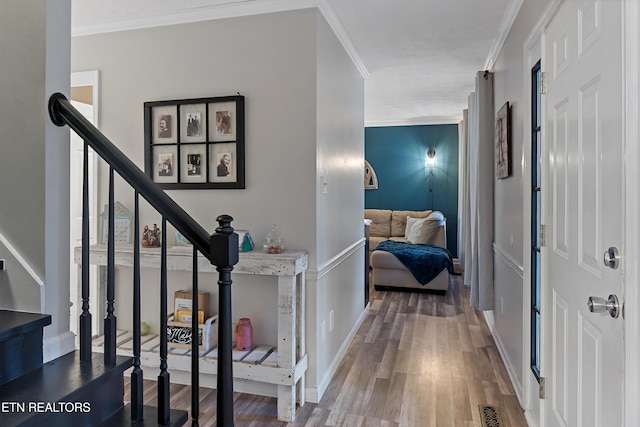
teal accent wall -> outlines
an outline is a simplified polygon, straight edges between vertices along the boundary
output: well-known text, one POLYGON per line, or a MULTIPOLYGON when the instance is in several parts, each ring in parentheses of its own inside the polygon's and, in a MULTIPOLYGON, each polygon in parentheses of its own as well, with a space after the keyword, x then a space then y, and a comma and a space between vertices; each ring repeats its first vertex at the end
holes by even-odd
POLYGON ((447 219, 447 246, 453 256, 457 256, 458 174, 458 125, 431 125, 384 127, 365 127, 365 159, 371 164, 377 175, 379 188, 375 190, 365 190, 365 207, 376 209, 407 210, 423 210, 432 209, 442 211, 447 219), (426 164, 427 152, 431 147, 436 151, 436 163, 431 173, 426 164))

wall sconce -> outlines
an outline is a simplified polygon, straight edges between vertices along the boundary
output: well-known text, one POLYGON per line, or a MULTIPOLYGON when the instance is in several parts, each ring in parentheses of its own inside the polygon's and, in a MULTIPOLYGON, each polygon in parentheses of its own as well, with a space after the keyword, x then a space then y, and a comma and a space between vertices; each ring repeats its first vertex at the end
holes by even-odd
POLYGON ((432 167, 434 167, 436 162, 435 160, 436 152, 433 148, 430 148, 427 152, 427 166, 432 167))
POLYGON ((426 162, 428 169, 429 167, 429 172, 427 178, 429 189, 429 208, 433 210, 433 186, 434 170, 436 163, 435 156, 436 158, 436 152, 434 148, 429 148, 427 152, 427 157, 426 162))

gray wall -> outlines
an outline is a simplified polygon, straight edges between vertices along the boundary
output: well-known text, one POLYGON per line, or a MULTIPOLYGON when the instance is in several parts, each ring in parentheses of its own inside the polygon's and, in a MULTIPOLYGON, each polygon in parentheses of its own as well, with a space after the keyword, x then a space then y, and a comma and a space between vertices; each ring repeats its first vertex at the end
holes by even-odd
POLYGON ((3 70, 0 74, 0 126, 2 138, 2 154, 0 158, 0 197, 3 207, 0 211, 0 231, 30 264, 40 277, 44 277, 45 249, 43 244, 45 229, 45 218, 43 214, 45 207, 45 116, 46 94, 45 89, 46 67, 46 1, 40 0, 32 3, 16 1, 1 2, 0 9, 0 55, 3 59, 3 70), (20 179, 21 186, 7 185, 20 179), (18 42, 9 44, 9 40, 18 42), (4 64, 12 64, 8 68, 4 64))
POLYGON ((68 130, 55 127, 48 118, 47 107, 49 96, 55 92, 68 93, 70 74, 70 1, 36 0, 26 2, 11 0, 0 3, 0 55, 4 64, 0 76, 0 129, 2 152, 0 159, 0 198, 2 205, 0 212, 0 232, 16 252, 8 253, 4 244, 0 249, 0 256, 7 256, 10 270, 2 276, 2 308, 43 312, 53 315, 53 324, 45 330, 45 359, 73 349, 73 342, 69 334, 69 268, 68 263, 69 219, 69 149, 68 130), (24 260, 25 266, 19 266, 16 257, 24 260), (36 277, 25 273, 25 268, 31 269, 36 277), (65 345, 60 341, 65 334, 67 340, 65 345))
POLYGON ((13 309, 20 311, 37 312, 41 312, 41 292, 40 281, 36 279, 27 272, 24 265, 14 255, 15 252, 10 251, 4 244, 0 243, 0 259, 5 259, 5 271, 0 271, 0 309, 10 310, 13 309))
POLYGON ((315 378, 321 391, 328 385, 329 373, 335 370, 336 356, 364 308, 364 256, 363 236, 364 194, 362 181, 364 160, 364 87, 363 80, 325 20, 319 16, 317 22, 317 118, 316 239, 317 263, 309 275, 309 289, 311 294, 315 293, 316 325, 308 336, 309 345, 317 351, 317 361, 308 378, 315 378), (330 330, 330 311, 334 311, 334 329, 330 330), (322 194, 321 185, 322 178, 327 184, 327 192, 322 194), (322 325, 324 321, 326 330, 326 339, 322 343, 322 325))
MULTIPOLYGON (((143 102, 240 94, 245 95, 246 133, 246 190, 176 190, 168 192, 185 210, 210 231, 214 231, 216 215, 226 212, 235 218, 234 227, 249 230, 259 247, 273 224, 277 224, 289 248, 309 250, 310 258, 307 298, 307 335, 310 363, 308 385, 312 387, 326 372, 316 372, 315 319, 318 296, 314 271, 362 238, 363 80, 317 9, 300 10, 74 38, 72 42, 72 67, 74 71, 99 69, 101 78, 100 126, 105 134, 142 168, 144 153, 143 102), (329 194, 320 196, 320 173, 330 180, 329 194)), ((277 340, 277 286, 274 278, 233 275, 233 318, 251 317, 256 342, 276 344, 277 340)), ((157 273, 148 270, 143 276, 143 291, 146 295, 143 319, 157 326, 157 273)), ((129 296, 130 271, 120 268, 118 286, 121 292, 118 314, 123 329, 130 325, 131 316, 126 307, 129 296)), ((362 255, 356 263, 342 262, 349 294, 356 286, 362 292, 362 255)), ((336 319, 344 320, 343 328, 351 328, 354 318, 364 307, 336 306, 336 319)), ((118 180, 115 198, 129 207, 133 206, 131 190, 118 180)), ((190 276, 176 273, 170 276, 170 290, 190 287, 190 276)), ((322 357, 333 358, 346 335, 341 331, 335 334, 339 343, 322 349, 322 357)), ((159 222, 159 216, 145 206, 141 218, 141 224, 159 222)), ((217 291, 213 277, 202 277, 201 282, 216 301, 217 291)), ((106 171, 102 167, 99 206, 105 203, 106 171)), ((343 301, 344 293, 325 297, 343 301)), ((172 231, 167 236, 171 245, 175 236, 172 231)), ((324 287, 318 294, 327 295, 324 287)))

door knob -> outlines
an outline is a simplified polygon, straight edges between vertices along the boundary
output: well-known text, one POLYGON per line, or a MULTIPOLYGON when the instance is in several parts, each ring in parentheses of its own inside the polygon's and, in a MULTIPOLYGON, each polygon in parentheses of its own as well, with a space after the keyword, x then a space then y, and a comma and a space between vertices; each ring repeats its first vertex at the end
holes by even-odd
POLYGON ((617 269, 619 265, 619 262, 621 258, 618 251, 616 247, 610 247, 604 254, 604 265, 612 269, 617 269))
POLYGON ((611 317, 615 318, 619 317, 620 309, 619 301, 616 295, 609 295, 608 300, 598 297, 589 297, 587 304, 591 313, 602 313, 608 311, 611 317))

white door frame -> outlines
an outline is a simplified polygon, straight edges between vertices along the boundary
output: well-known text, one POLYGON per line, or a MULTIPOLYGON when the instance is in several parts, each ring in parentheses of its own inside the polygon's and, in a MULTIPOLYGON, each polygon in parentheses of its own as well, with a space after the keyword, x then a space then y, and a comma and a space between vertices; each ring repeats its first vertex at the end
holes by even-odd
MULTIPOLYGON (((92 86, 92 101, 93 113, 92 122, 97 128, 99 125, 99 70, 79 72, 71 73, 70 87, 87 86, 92 86)), ((93 155, 91 160, 93 164, 91 165, 93 172, 92 180, 93 184, 89 191, 90 198, 89 203, 89 208, 93 215, 93 222, 90 226, 90 229, 95 230, 91 243, 97 243, 99 218, 98 203, 98 162, 97 155, 93 155)), ((94 332, 99 330, 98 326, 101 319, 96 315, 101 311, 97 310, 92 314, 92 329, 94 332)), ((70 283, 70 289, 71 295, 78 295, 79 290, 77 283, 70 283)), ((81 301, 76 301, 77 305, 76 309, 79 317, 81 311, 81 301)), ((97 277, 97 267, 92 266, 93 272, 93 277, 97 277)), ((70 320, 72 325, 77 324, 78 318, 70 320)), ((76 268, 72 256, 70 268, 76 268)), ((95 292, 94 295, 90 295, 91 299, 97 302, 95 292)))
MULTIPOLYGON (((625 236, 623 244, 623 261, 629 260, 625 266, 624 286, 625 346, 625 365, 624 418, 626 426, 634 426, 640 418, 640 407, 637 403, 640 397, 640 290, 638 286, 640 279, 640 198, 640 174, 638 170, 640 166, 640 57, 638 53, 640 49, 640 7, 636 0, 622 0, 625 19, 623 37, 624 48, 623 55, 624 80, 623 84, 625 120, 625 142, 623 146, 626 161, 623 176, 626 183, 632 183, 623 189, 624 200, 625 236)), ((537 396, 532 392, 537 386, 530 371, 530 287, 531 275, 530 250, 531 210, 530 198, 526 196, 530 191, 531 164, 527 161, 531 148, 530 141, 531 129, 529 120, 530 116, 530 102, 531 80, 530 71, 532 66, 530 54, 536 43, 542 39, 543 29, 551 20, 563 0, 553 0, 549 4, 531 32, 524 45, 523 64, 524 115, 523 132, 523 223, 523 264, 524 268, 523 287, 523 361, 523 384, 524 392, 522 404, 528 422, 542 422, 542 401, 536 402, 537 396)), ((543 274, 541 285, 543 296, 548 286, 543 274)), ((543 347, 541 358, 549 358, 548 354, 543 347)), ((541 329, 545 331, 546 325, 543 317, 541 329)), ((546 115, 543 107, 542 116, 546 115)))
POLYGON ((523 100, 523 139, 522 150, 523 220, 523 291, 522 300, 523 313, 522 323, 523 327, 522 344, 523 351, 522 364, 522 399, 520 403, 524 410, 526 419, 529 425, 535 425, 540 418, 540 407, 537 393, 538 385, 531 368, 531 274, 532 269, 531 258, 531 178, 533 171, 533 165, 531 159, 532 146, 531 141, 531 70, 541 57, 541 34, 543 26, 542 19, 536 25, 524 44, 523 55, 523 89, 524 93, 523 100))
POLYGON ((640 58, 638 54, 640 33, 638 29, 640 22, 640 8, 636 0, 623 0, 624 31, 623 36, 624 49, 623 54, 624 79, 623 84, 625 120, 625 142, 623 146, 625 161, 623 175, 627 184, 623 190, 625 204, 625 229, 623 263, 626 259, 624 280, 625 296, 623 313, 625 317, 624 337, 625 341, 625 426, 636 425, 640 417, 640 407, 637 403, 640 396, 640 319, 640 293, 638 289, 640 282, 639 266, 640 256, 640 192, 638 167, 640 167, 639 132, 638 122, 640 118, 640 87, 638 83, 640 64, 640 58))

